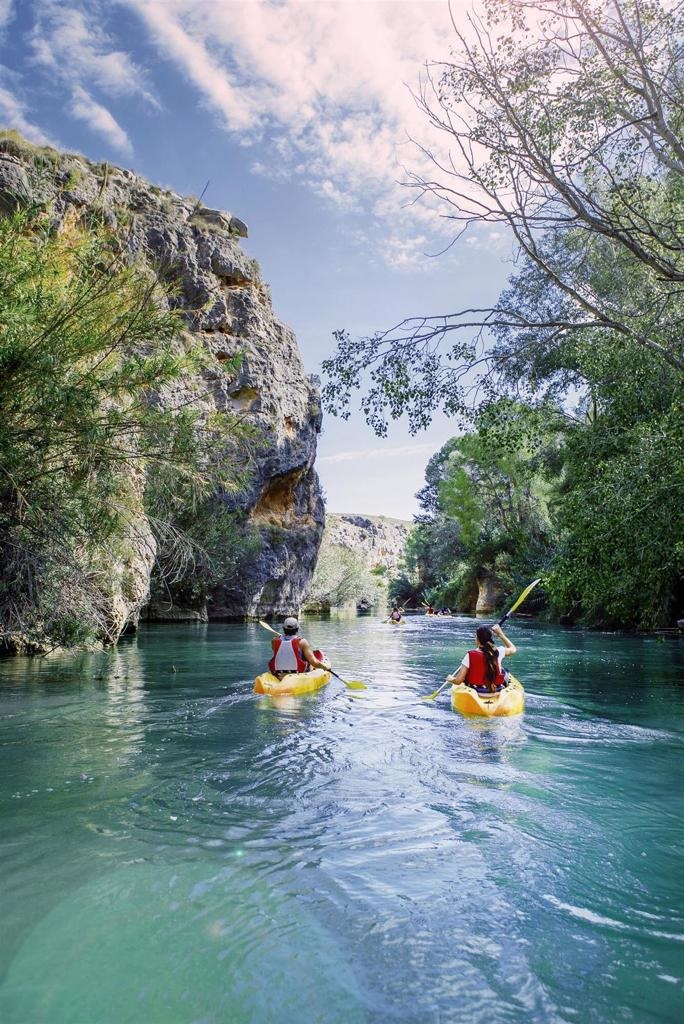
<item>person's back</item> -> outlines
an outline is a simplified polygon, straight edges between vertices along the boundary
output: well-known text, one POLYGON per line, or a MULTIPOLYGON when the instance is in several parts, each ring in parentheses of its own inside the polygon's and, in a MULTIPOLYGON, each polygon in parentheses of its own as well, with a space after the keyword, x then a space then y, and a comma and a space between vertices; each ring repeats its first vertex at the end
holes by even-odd
POLYGON ((481 694, 501 691, 507 684, 507 674, 502 666, 503 659, 516 653, 517 649, 505 635, 498 625, 491 628, 484 626, 478 627, 476 632, 477 648, 471 650, 466 653, 457 672, 446 678, 454 684, 464 684, 471 687, 481 694), (504 646, 494 646, 494 633, 503 641, 504 646))
POLYGON ((313 668, 329 668, 328 664, 316 655, 322 653, 313 651, 305 638, 299 636, 299 622, 294 616, 288 616, 283 623, 283 634, 273 639, 272 644, 273 655, 268 664, 269 671, 280 679, 291 673, 304 673, 313 668))

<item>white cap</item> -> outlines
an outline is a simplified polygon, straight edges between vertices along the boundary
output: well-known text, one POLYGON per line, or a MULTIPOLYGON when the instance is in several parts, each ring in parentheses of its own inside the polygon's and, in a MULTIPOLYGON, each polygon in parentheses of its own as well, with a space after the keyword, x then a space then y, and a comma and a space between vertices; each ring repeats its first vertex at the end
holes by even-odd
POLYGON ((293 629, 291 628, 298 629, 299 625, 297 618, 293 616, 289 616, 284 619, 283 624, 284 628, 293 629))

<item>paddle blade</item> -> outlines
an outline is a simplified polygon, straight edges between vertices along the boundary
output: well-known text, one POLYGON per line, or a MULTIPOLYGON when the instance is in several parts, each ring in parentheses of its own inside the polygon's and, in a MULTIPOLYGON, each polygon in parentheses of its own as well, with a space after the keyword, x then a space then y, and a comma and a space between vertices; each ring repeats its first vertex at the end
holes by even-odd
POLYGON ((280 635, 277 630, 273 629, 270 625, 262 620, 258 620, 258 624, 265 629, 278 636, 280 635))
POLYGON ((356 680, 347 681, 332 669, 329 669, 332 675, 344 684, 347 688, 352 689, 367 689, 367 686, 363 682, 356 680))
POLYGON ((452 680, 448 679, 435 691, 431 694, 420 699, 424 701, 434 700, 445 687, 452 684, 452 680))
POLYGON ((523 603, 531 591, 541 582, 541 578, 538 578, 531 583, 522 593, 506 614, 498 621, 498 625, 502 626, 513 612, 523 603))
POLYGON ((541 578, 538 578, 531 583, 522 593, 510 610, 511 613, 516 610, 524 601, 532 590, 541 582, 541 578))

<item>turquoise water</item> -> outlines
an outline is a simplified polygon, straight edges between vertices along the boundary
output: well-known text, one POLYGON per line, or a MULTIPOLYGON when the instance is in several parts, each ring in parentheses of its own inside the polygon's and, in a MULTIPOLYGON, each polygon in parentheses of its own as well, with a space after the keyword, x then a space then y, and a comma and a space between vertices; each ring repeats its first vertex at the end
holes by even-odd
POLYGON ((307 623, 306 636, 333 656, 340 673, 366 681, 369 690, 356 694, 334 681, 319 694, 279 701, 251 694, 251 682, 266 658, 268 638, 258 626, 148 627, 113 652, 0 662, 0 778, 1 832, 0 1019, 5 1024, 156 1024, 455 1022, 680 1022, 684 1017, 684 898, 683 839, 684 643, 514 624, 509 631, 521 650, 510 665, 529 691, 524 717, 491 721, 465 720, 452 712, 446 691, 433 703, 421 703, 471 645, 473 620, 420 618, 396 629, 368 619, 307 623))

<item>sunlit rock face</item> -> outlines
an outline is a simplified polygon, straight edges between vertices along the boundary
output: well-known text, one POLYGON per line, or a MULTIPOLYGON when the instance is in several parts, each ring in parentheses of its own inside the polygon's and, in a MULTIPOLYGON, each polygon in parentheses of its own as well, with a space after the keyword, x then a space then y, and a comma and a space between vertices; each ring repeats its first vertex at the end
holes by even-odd
POLYGON ((397 573, 409 535, 413 526, 412 522, 381 516, 370 516, 355 514, 332 514, 327 517, 326 526, 326 539, 329 544, 348 548, 362 555, 369 568, 386 567, 392 575, 397 573))
MULTIPOLYGON (((249 615, 278 615, 297 611, 309 588, 324 525, 324 510, 319 481, 313 467, 321 421, 318 381, 305 372, 294 334, 275 317, 268 286, 261 281, 258 264, 243 253, 239 240, 247 236, 247 226, 231 213, 204 208, 198 201, 154 185, 129 170, 89 162, 83 157, 50 151, 37 174, 33 147, 13 140, 0 140, 0 211, 11 209, 29 189, 52 201, 56 229, 66 221, 87 223, 95 215, 124 239, 131 254, 145 259, 174 285, 174 303, 182 309, 191 341, 199 340, 209 356, 206 368, 160 392, 159 402, 166 407, 190 400, 206 415, 217 409, 238 411, 254 429, 256 445, 245 488, 222 499, 260 534, 260 549, 236 577, 221 582, 203 607, 183 608, 170 593, 169 601, 148 604, 145 614, 154 619, 240 618, 249 615), (229 361, 238 352, 243 358, 237 376, 229 361)), ((132 547, 129 566, 117 565, 117 576, 137 579, 136 588, 116 587, 112 597, 112 632, 134 626, 148 598, 151 567, 150 544, 132 547)))
POLYGON ((479 615, 489 615, 495 611, 500 607, 503 596, 503 592, 501 584, 497 576, 492 573, 484 572, 477 577, 478 596, 475 611, 479 615))

